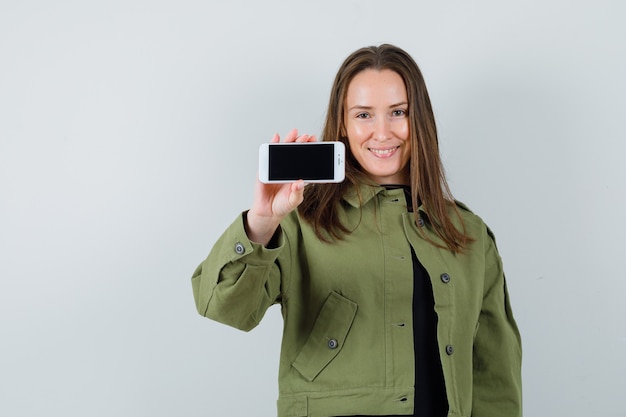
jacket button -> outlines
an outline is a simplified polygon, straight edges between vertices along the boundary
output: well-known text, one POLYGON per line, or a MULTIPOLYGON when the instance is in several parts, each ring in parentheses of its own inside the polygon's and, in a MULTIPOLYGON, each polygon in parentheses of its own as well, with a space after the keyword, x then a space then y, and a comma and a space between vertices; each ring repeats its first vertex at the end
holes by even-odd
POLYGON ((453 345, 447 345, 445 349, 447 354, 448 355, 452 355, 454 353, 454 349, 453 345))
POLYGON ((338 347, 338 343, 336 339, 330 339, 328 342, 328 347, 331 349, 336 349, 338 347))
POLYGON ((234 249, 236 253, 240 255, 245 253, 245 248, 243 244, 238 242, 235 246, 236 247, 234 249))
POLYGON ((450 275, 446 273, 442 273, 440 277, 442 282, 445 283, 449 283, 451 279, 450 275))

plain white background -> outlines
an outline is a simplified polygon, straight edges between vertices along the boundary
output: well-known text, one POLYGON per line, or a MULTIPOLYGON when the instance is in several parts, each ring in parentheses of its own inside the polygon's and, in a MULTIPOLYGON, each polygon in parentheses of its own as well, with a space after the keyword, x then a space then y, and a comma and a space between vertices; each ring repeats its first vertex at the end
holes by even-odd
POLYGON ((276 382, 281 326, 279 308, 272 308, 259 328, 247 334, 199 317, 193 304, 190 276, 224 228, 251 203, 258 144, 296 127, 305 132, 319 134, 332 80, 341 61, 356 48, 389 41, 412 53, 425 75, 439 124, 443 156, 453 193, 484 218, 496 233, 524 346, 524 399, 526 416, 626 416, 626 280, 624 275, 625 187, 626 6, 618 0, 568 1, 308 1, 39 1, 8 2, 0 4, 0 416, 275 416, 276 382))

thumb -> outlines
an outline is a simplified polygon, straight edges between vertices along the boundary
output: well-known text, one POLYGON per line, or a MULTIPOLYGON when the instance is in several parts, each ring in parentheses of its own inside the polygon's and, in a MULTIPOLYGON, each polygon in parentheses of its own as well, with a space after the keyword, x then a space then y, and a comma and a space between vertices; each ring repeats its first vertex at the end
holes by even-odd
POLYGON ((299 180, 291 184, 291 192, 289 196, 289 203, 291 207, 295 208, 301 204, 304 198, 303 194, 304 192, 305 184, 303 180, 299 180))

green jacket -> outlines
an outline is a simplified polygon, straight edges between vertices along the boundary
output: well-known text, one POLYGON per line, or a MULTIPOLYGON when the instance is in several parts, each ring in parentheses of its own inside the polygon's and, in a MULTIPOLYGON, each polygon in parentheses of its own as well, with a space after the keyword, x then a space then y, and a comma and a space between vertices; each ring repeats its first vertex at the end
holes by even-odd
POLYGON ((324 244, 315 235, 311 227, 294 212, 283 221, 277 235, 277 247, 270 249, 250 242, 245 233, 242 216, 229 227, 214 246, 208 257, 193 274, 192 283, 197 310, 201 315, 246 331, 255 327, 272 304, 281 303, 284 328, 280 360, 278 412, 279 417, 314 417, 368 414, 412 415, 415 383, 412 314, 413 277, 411 247, 427 271, 432 282, 438 323, 437 334, 449 406, 449 417, 521 417, 521 340, 511 309, 501 262, 493 237, 481 219, 460 205, 460 211, 467 231, 475 239, 466 254, 458 255, 438 248, 421 237, 418 226, 434 241, 440 241, 430 228, 426 214, 420 208, 421 221, 416 224, 413 213, 407 212, 404 191, 362 186, 362 203, 355 193, 346 196, 341 212, 342 220, 354 231, 340 241, 324 244))

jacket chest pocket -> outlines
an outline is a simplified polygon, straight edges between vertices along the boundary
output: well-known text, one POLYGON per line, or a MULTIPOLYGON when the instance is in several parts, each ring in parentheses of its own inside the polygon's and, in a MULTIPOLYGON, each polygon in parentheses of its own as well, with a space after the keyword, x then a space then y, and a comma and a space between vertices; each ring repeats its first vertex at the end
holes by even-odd
POLYGON ((293 363, 293 367, 304 377, 309 381, 313 381, 319 374, 338 354, 342 349, 348 333, 352 325, 357 309, 357 304, 333 291, 325 301, 311 332, 305 344, 293 363))

